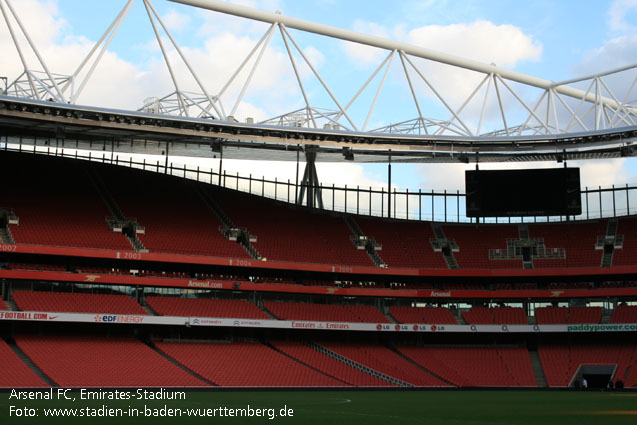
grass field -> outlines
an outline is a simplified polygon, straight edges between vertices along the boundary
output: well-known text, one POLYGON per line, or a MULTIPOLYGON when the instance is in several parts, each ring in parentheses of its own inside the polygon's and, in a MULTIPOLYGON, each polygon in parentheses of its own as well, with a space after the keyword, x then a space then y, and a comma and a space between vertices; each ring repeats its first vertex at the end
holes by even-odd
MULTIPOLYGON (((604 425, 637 424, 637 393, 628 393, 568 391, 250 391, 186 392, 184 400, 80 400, 80 393, 67 393, 76 401, 48 400, 22 400, 10 399, 10 393, 0 393, 0 424, 22 424, 26 425, 49 424, 110 424, 114 425, 133 424, 275 424, 340 425, 368 424, 479 425, 517 424, 604 425), (248 406, 253 409, 264 409, 259 417, 219 417, 221 411, 217 410, 215 417, 186 417, 186 409, 197 409, 202 413, 208 408, 210 414, 221 407, 247 410, 234 412, 235 415, 249 413, 248 406), (104 405, 111 409, 123 409, 120 417, 46 417, 47 409, 75 409, 76 414, 100 414, 105 412, 104 405), (168 414, 168 409, 181 409, 182 417, 144 417, 142 411, 168 414), (15 416, 15 410, 27 407, 37 417, 15 416), (129 417, 129 407, 139 409, 140 417, 129 417), (279 416, 285 405, 287 416, 279 416)), ((224 410, 224 414, 229 415, 231 410, 224 410)))

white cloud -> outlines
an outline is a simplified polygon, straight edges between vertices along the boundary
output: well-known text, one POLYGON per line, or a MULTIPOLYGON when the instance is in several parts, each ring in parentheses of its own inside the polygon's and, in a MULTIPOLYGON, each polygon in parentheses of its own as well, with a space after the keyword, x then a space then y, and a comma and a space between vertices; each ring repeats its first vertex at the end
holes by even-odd
MULTIPOLYGON (((573 67, 573 75, 587 76, 628 66, 634 65, 637 57, 637 34, 619 36, 606 41, 598 48, 583 53, 581 62, 573 67)), ((635 77, 635 68, 601 77, 604 85, 599 88, 601 95, 607 98, 615 98, 621 102, 625 101, 634 105, 637 101, 637 89, 634 85, 635 77)), ((592 80, 587 80, 573 85, 583 91, 595 90, 595 85, 591 85, 592 80)), ((589 128, 594 128, 595 114, 588 114, 588 116, 582 119, 589 128)), ((579 104, 575 99, 568 99, 572 109, 576 109, 579 104)), ((570 114, 563 110, 561 115, 567 117, 563 122, 570 120, 570 114)), ((583 131, 579 125, 572 131, 583 131)), ((589 109, 580 108, 580 113, 589 109)), ((621 120, 620 125, 628 123, 621 120)))
MULTIPOLYGON (((151 44, 141 39, 135 44, 142 50, 153 53, 147 62, 133 62, 125 60, 115 52, 107 51, 76 103, 128 109, 138 109, 147 97, 162 97, 174 91, 174 87, 163 58, 159 56, 155 40, 151 44)), ((35 0, 24 0, 13 4, 52 73, 64 75, 71 75, 92 47, 95 42, 72 33, 54 2, 39 2, 35 0)), ((286 52, 273 43, 268 49, 248 88, 244 102, 238 109, 237 115, 244 113, 259 120, 294 108, 288 103, 298 89, 286 52), (262 109, 265 104, 268 111, 262 109)), ((239 36, 225 30, 227 26, 221 26, 222 31, 211 34, 197 47, 181 47, 209 93, 215 95, 259 40, 249 35, 239 36)), ((6 25, 0 25, 0 48, 6 60, 1 73, 9 78, 10 82, 22 72, 22 66, 6 25)), ((174 67, 180 89, 187 91, 202 92, 168 39, 164 39, 172 66, 174 67)), ((230 87, 222 99, 228 109, 232 108, 254 62, 254 58, 230 87)), ((164 17, 171 29, 178 30, 190 22, 188 15, 172 11, 164 17)), ((21 38, 20 44, 26 55, 30 69, 42 69, 26 41, 21 38)), ((315 66, 319 66, 325 59, 315 47, 308 47, 306 53, 315 66)), ((232 18, 210 12, 221 22, 231 22, 232 18)), ((77 89, 90 65, 78 77, 75 85, 77 89)), ((301 66, 301 74, 306 77, 309 73, 307 67, 301 66)), ((264 2, 273 6, 276 2, 264 2)))
POLYGON ((471 59, 477 60, 486 63, 494 63, 499 66, 508 67, 513 67, 521 61, 528 60, 539 60, 542 52, 541 44, 522 32, 522 30, 512 25, 496 25, 487 21, 476 21, 470 24, 458 24, 443 26, 431 25, 411 30, 408 36, 410 42, 416 45, 471 59))
MULTIPOLYGON (((353 42, 343 41, 341 46, 352 62, 362 67, 365 67, 370 64, 375 63, 379 63, 388 54, 385 50, 353 42)), ((356 20, 353 26, 353 30, 360 33, 383 38, 389 38, 389 33, 387 29, 376 23, 360 20, 356 20)))
MULTIPOLYGON (((495 64, 500 67, 513 68, 522 61, 539 61, 542 51, 541 44, 512 25, 498 25, 485 21, 476 21, 470 24, 457 24, 445 26, 431 25, 411 30, 408 35, 408 41, 412 44, 464 58, 495 64)), ((461 68, 426 60, 418 60, 416 63, 420 70, 445 100, 453 107, 458 108, 469 96, 484 77, 484 74, 465 70, 461 68)), ((477 96, 466 110, 474 119, 481 107, 482 98, 477 96)), ((494 101, 490 106, 491 115, 497 115, 497 107, 494 101)), ((495 100, 493 93, 490 99, 495 100)))
POLYGON ((607 41, 599 48, 585 52, 583 55, 581 63, 575 67, 576 74, 584 75, 619 68, 628 65, 633 65, 637 56, 637 35, 633 34, 631 35, 620 36, 607 41))
POLYGON ((612 30, 618 32, 633 32, 637 30, 637 28, 634 24, 630 23, 628 18, 630 14, 637 14, 637 0, 615 0, 611 6, 608 13, 609 17, 609 25, 612 30))
MULTIPOLYGON (((313 46, 308 46, 303 49, 304 54, 315 69, 320 67, 325 61, 325 58, 322 52, 313 46)), ((309 68, 304 71, 308 76, 311 71, 309 68)))
POLYGON ((174 31, 180 31, 189 24, 191 23, 191 19, 189 15, 183 14, 178 12, 174 10, 170 10, 162 19, 164 23, 165 23, 169 30, 174 31))
MULTIPOLYGON (((56 3, 50 1, 44 2, 39 2, 35 0, 25 0, 18 2, 13 2, 14 9, 28 30, 30 36, 36 45, 50 42, 59 37, 61 31, 67 24, 59 15, 56 3)), ((3 57, 2 74, 10 78, 15 78, 23 69, 14 43, 3 17, 1 17, 0 34, 0 45, 3 57)), ((20 44, 24 49, 28 45, 17 23, 12 17, 9 8, 5 6, 14 32, 18 38, 20 44)), ((32 67, 38 63, 34 55, 27 55, 27 64, 32 67)))
MULTIPOLYGON (((203 9, 198 9, 198 13, 204 22, 198 30, 198 35, 206 37, 227 32, 238 34, 247 34, 260 37, 265 33, 270 24, 246 19, 239 17, 224 14, 203 9)), ((281 10, 281 4, 279 0, 235 0, 228 2, 242 6, 261 10, 272 13, 281 10)))
MULTIPOLYGON (((518 28, 508 25, 497 25, 483 20, 468 24, 420 27, 409 31, 403 26, 388 30, 376 24, 360 22, 355 25, 358 30, 375 35, 406 40, 414 44, 502 66, 515 67, 522 61, 539 60, 542 50, 541 44, 518 28)), ((102 106, 137 109, 146 97, 165 95, 174 90, 162 57, 146 63, 132 63, 109 51, 78 102, 102 106)), ((209 17, 198 34, 206 34, 206 43, 197 47, 183 47, 184 52, 212 94, 218 91, 263 34, 268 25, 241 22, 221 14, 205 11, 209 17), (247 35, 235 36, 237 27, 248 29, 247 35)), ((57 73, 71 73, 92 46, 92 41, 68 33, 67 25, 53 2, 38 2, 34 0, 22 0, 13 3, 52 70, 57 73)), ((235 115, 242 121, 248 116, 259 120, 292 110, 290 99, 302 99, 284 48, 273 43, 254 77, 246 97, 235 115)), ((464 100, 479 81, 465 71, 452 67, 419 61, 424 73, 438 87, 445 87, 443 95, 454 104, 464 100)), ((581 66, 581 71, 589 73, 597 63, 622 65, 637 57, 637 35, 627 34, 609 41, 598 49, 587 53, 581 66)), ((622 184, 635 178, 633 160, 584 163, 582 185, 622 184)), ((354 164, 319 164, 319 175, 322 182, 377 187, 385 186, 385 182, 369 174, 365 166, 354 164)), ((428 189, 447 189, 464 188, 464 164, 445 164, 421 166, 421 187, 428 189)), ((297 166, 293 163, 224 161, 224 168, 242 173, 294 179, 297 166)), ((16 77, 22 68, 5 25, 0 25, 0 49, 6 58, 1 73, 16 77)), ((170 50, 170 58, 178 73, 182 90, 199 91, 193 79, 187 77, 185 68, 175 51, 170 50)), ((224 101, 228 113, 247 75, 245 70, 240 79, 232 86, 224 101)), ((316 47, 305 45, 304 51, 314 65, 319 67, 327 60, 316 47)), ((383 52, 379 59, 374 57, 376 53, 362 49, 350 52, 358 61, 381 60, 387 53, 383 52)), ((274 10, 269 5, 278 6, 278 2, 263 2, 255 5, 264 10, 274 10)), ((174 16, 172 29, 184 24, 184 17, 174 16)), ((301 66, 302 75, 309 80, 310 70, 301 66)), ((36 66, 33 56, 29 55, 29 64, 36 66)), ((393 71, 399 69, 395 62, 393 71)))
MULTIPOLYGON (((416 46, 486 63, 493 63, 500 67, 513 68, 523 61, 538 61, 542 53, 541 43, 523 32, 520 28, 510 25, 497 25, 487 21, 479 20, 468 24, 438 25, 429 25, 409 30, 403 24, 390 30, 374 23, 357 21, 354 26, 356 31, 386 38, 394 38, 416 46)), ((464 103, 484 78, 484 74, 430 60, 412 57, 411 61, 450 107, 456 110, 464 103)), ((408 63, 408 70, 425 116, 440 118, 451 117, 451 113, 411 67, 408 63)), ((376 67, 389 52, 380 49, 359 45, 355 43, 343 43, 344 49, 351 61, 361 67, 376 67)), ((471 131, 477 130, 486 84, 464 109, 461 117, 471 131)), ((503 127, 500 116, 495 93, 490 93, 486 113, 486 117, 481 130, 503 127)), ((394 85, 405 93, 409 93, 409 86, 398 61, 391 74, 395 78, 394 85)), ((508 114, 522 110, 522 106, 503 88, 500 92, 508 114)), ((536 94, 524 87, 513 87, 517 94, 531 102, 536 94)), ((509 126, 517 118, 507 117, 509 126)), ((408 94, 406 98, 408 103, 412 95, 408 94)), ((489 90, 494 91, 493 84, 489 90)))

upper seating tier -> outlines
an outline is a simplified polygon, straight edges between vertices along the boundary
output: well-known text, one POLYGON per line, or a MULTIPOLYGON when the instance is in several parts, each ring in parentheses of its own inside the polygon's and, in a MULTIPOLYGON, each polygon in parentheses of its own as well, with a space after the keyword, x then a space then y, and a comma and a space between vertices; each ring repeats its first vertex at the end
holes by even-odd
POLYGON ((0 207, 12 209, 19 220, 19 224, 10 224, 9 229, 16 243, 117 250, 133 250, 125 236, 110 229, 106 219, 111 214, 98 193, 92 185, 85 167, 85 163, 67 159, 53 158, 30 154, 16 154, 3 151, 0 155, 0 178, 3 182, 0 198, 0 207))
MULTIPOLYGON (((366 251, 357 249, 351 240, 353 232, 342 214, 301 207, 181 178, 140 170, 68 159, 2 151, 0 155, 0 177, 6 182, 0 195, 0 207, 12 210, 19 217, 19 224, 8 224, 9 231, 16 243, 129 251, 134 250, 125 235, 109 229, 106 219, 114 214, 106 205, 114 206, 128 219, 135 219, 146 231, 137 237, 151 253, 155 252, 246 259, 251 257, 240 244, 226 239, 220 230, 223 215, 234 226, 248 231, 257 240, 251 244, 267 260, 350 266, 375 267, 366 251), (209 205, 209 200, 216 204, 215 212, 209 205), (55 175, 55 180, 42 178, 55 175)), ((351 216, 366 236, 373 238, 383 247, 377 252, 389 267, 404 267, 424 269, 448 269, 442 253, 434 252, 431 241, 436 238, 431 223, 371 217, 351 216)), ((602 249, 596 249, 597 238, 605 235, 609 221, 604 219, 581 222, 528 224, 528 236, 552 252, 565 252, 565 259, 533 257, 533 268, 601 267, 602 249)), ((519 241, 521 228, 515 224, 479 224, 443 223, 440 228, 455 248, 452 253, 460 269, 522 269, 522 260, 489 258, 489 250, 507 250, 507 241, 519 241)), ((613 252, 613 266, 637 265, 637 217, 618 218, 617 234, 622 236, 623 246, 613 252)))

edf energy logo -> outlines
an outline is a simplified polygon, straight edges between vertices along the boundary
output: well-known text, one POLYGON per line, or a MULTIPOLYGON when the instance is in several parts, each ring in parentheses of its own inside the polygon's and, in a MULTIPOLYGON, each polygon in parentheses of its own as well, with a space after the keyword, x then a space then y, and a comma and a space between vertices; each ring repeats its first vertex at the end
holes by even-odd
POLYGON ((98 315, 94 316, 94 322, 105 323, 112 323, 117 321, 117 316, 113 315, 98 315))

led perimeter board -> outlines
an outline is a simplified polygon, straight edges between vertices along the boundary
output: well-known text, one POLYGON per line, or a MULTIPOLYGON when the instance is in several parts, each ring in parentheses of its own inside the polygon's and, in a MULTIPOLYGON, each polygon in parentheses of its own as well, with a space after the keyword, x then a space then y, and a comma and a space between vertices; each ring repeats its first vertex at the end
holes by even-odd
POLYGON ((555 169, 495 170, 466 170, 465 175, 466 205, 466 216, 471 217, 504 217, 580 215, 582 210, 581 205, 580 172, 579 168, 557 168, 555 169))

